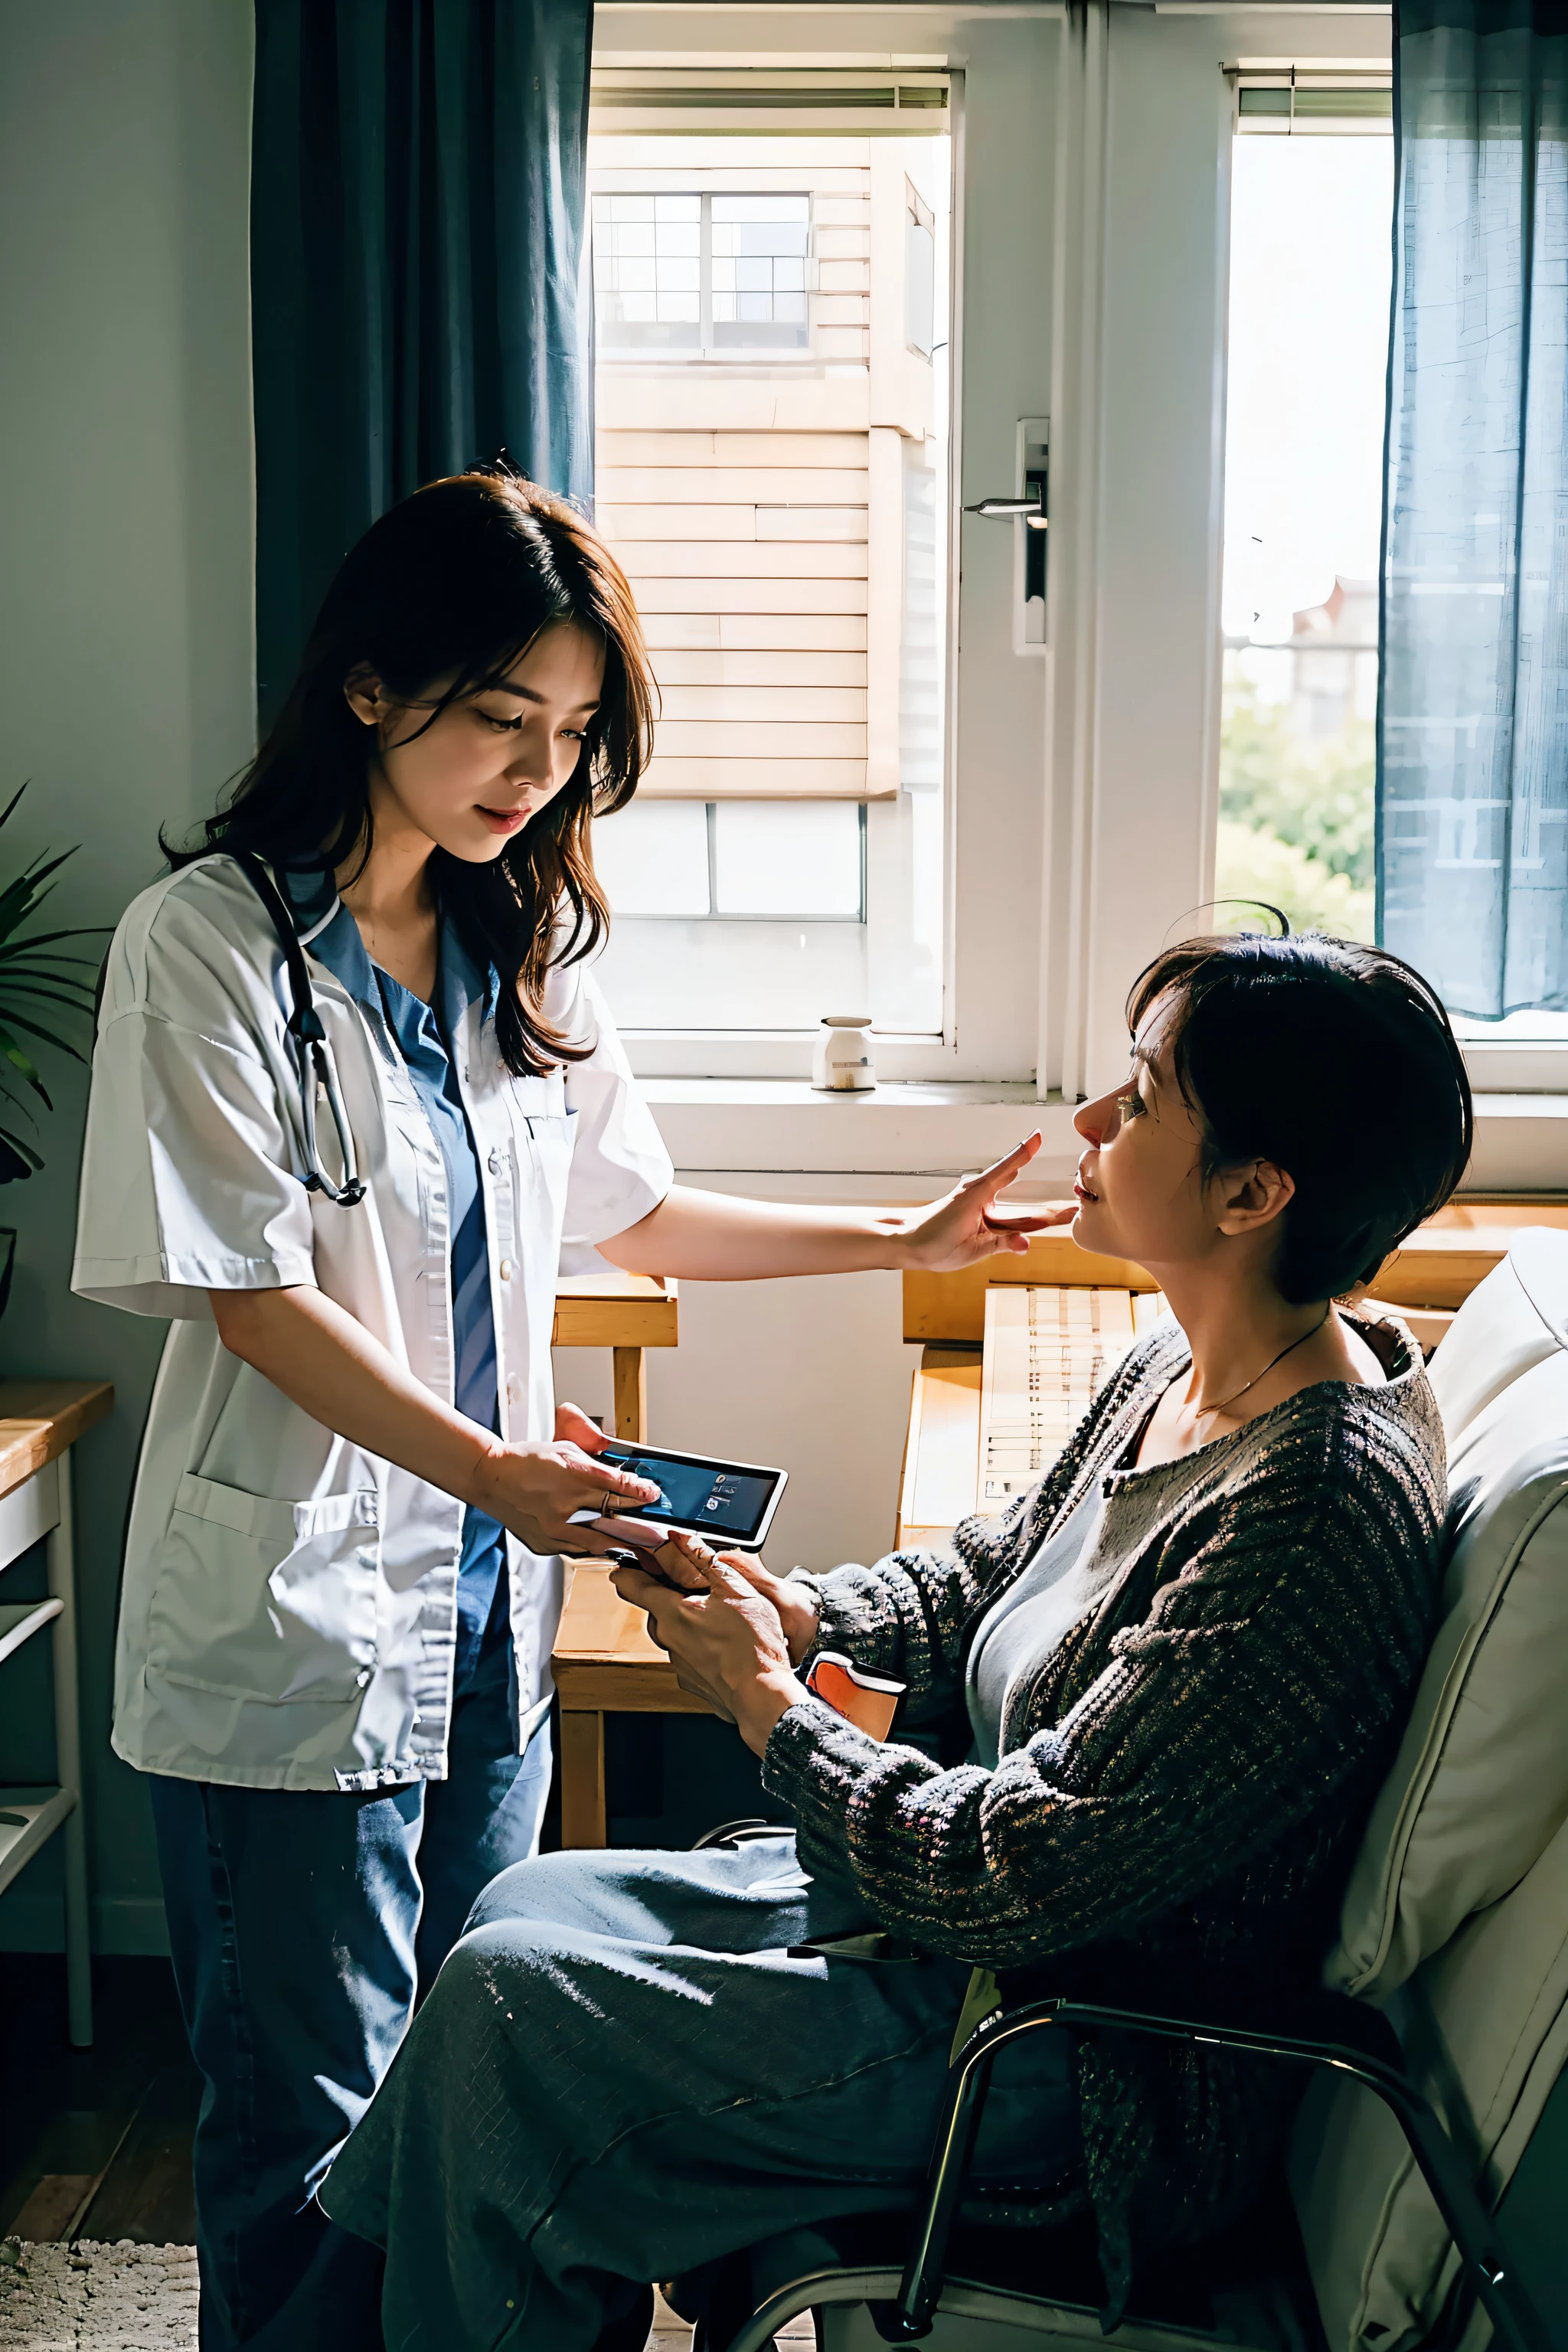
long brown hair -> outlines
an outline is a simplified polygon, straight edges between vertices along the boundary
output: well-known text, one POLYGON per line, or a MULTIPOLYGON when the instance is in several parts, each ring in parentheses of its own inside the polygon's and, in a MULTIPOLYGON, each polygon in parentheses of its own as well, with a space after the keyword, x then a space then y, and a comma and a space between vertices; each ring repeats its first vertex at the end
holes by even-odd
POLYGON ((448 706, 499 682, 546 626, 573 621, 603 639, 606 659, 601 700, 571 781, 491 862, 474 865, 436 849, 429 868, 438 902, 476 959, 502 976, 496 1013, 497 1048, 513 1075, 535 1075, 591 1051, 591 1042, 568 1040, 542 1017, 542 993, 549 968, 591 955, 607 932, 608 910, 591 862, 591 821, 629 801, 648 761, 656 691, 630 588, 619 566, 585 520, 552 494, 500 466, 477 468, 427 485, 383 516, 348 554, 325 597, 287 702, 224 806, 205 823, 200 848, 164 851, 175 866, 216 851, 254 850, 277 864, 329 869, 372 847, 369 774, 374 740, 347 705, 343 683, 362 665, 378 676, 394 699, 414 705, 432 698, 427 727, 448 706))

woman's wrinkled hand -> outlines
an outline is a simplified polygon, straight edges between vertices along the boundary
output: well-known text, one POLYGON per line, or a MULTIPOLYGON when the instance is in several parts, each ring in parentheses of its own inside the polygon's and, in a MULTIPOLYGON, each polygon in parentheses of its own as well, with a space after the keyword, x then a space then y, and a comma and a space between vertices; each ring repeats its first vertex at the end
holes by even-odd
POLYGON ((532 1550, 540 1554, 605 1552, 615 1548, 617 1538, 595 1526, 571 1526, 572 1514, 585 1510, 605 1513, 615 1505, 651 1504, 659 1499, 658 1485, 594 1458, 610 1441, 594 1422, 570 1403, 557 1409, 553 1441, 497 1445, 479 1468, 468 1499, 498 1519, 532 1550))
POLYGON ((996 1209, 996 1196, 1015 1181, 1042 1147, 1043 1138, 1037 1129, 1014 1150, 975 1176, 966 1179, 922 1214, 906 1219, 901 1229, 900 1264, 933 1272, 955 1272, 999 1253, 1026 1254, 1031 1234, 1070 1223, 1079 1212, 1076 1200, 1046 1202, 1030 1211, 996 1209))
POLYGON ((772 1605, 778 1617, 785 1639, 792 1665, 798 1666, 816 1643, 819 1612, 817 1601, 805 1588, 789 1579, 773 1576, 755 1555, 732 1550, 713 1555, 697 1536, 679 1531, 661 1547, 659 1557, 662 1572, 691 1590, 700 1590, 693 1559, 701 1555, 717 1559, 745 1580, 772 1605))
MULTIPOLYGON (((679 1530, 647 1559, 649 1569, 619 1562, 611 1578, 622 1598, 647 1612, 651 1637, 670 1655, 680 1687, 700 1697, 725 1719, 736 1724, 748 1746, 761 1756, 774 1724, 806 1694, 793 1674, 792 1644, 776 1605, 761 1580, 775 1589, 781 1584, 744 1554, 715 1555, 694 1536, 679 1530)), ((792 1602, 798 1637, 805 1626, 792 1602)))

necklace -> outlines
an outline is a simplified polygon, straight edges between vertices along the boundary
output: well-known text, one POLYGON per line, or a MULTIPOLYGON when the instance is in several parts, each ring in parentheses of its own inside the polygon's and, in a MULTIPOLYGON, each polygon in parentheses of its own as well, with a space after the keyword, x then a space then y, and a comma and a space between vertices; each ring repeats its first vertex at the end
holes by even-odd
POLYGON ((1332 1311, 1331 1301, 1319 1324, 1301 1335, 1284 1349, 1259 1371, 1229 1396, 1214 1403, 1204 1405, 1195 1405, 1191 1408, 1198 1418, 1202 1418, 1223 1412, 1255 1386, 1286 1357, 1324 1328, 1332 1311))

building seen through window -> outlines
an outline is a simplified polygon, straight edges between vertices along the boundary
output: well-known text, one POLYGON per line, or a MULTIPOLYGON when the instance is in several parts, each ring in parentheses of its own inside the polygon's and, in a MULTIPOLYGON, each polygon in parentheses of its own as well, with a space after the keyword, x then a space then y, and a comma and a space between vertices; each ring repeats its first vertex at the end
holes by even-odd
POLYGON ((945 794, 949 136, 930 131, 879 137, 803 125, 795 135, 592 132, 589 143, 596 318, 596 520, 633 583, 663 701, 653 764, 634 804, 595 827, 595 855, 616 918, 601 975, 611 1002, 658 1031, 812 1029, 826 1012, 869 1013, 881 1030, 931 1035, 942 1028, 943 815, 945 794))

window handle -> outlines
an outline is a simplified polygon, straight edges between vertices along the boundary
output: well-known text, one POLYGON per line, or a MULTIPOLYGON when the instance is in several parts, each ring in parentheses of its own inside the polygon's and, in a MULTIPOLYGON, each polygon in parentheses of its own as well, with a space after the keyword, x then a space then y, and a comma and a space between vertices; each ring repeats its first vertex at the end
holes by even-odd
POLYGON ((1044 491, 1042 488, 1028 496, 987 497, 964 508, 963 511, 987 518, 1023 519, 1027 528, 1041 530, 1048 529, 1048 519, 1044 507, 1044 491))

